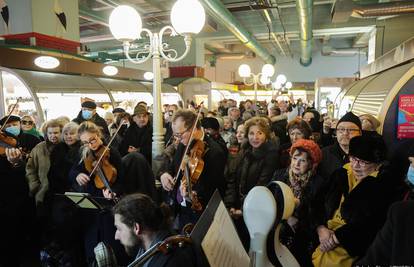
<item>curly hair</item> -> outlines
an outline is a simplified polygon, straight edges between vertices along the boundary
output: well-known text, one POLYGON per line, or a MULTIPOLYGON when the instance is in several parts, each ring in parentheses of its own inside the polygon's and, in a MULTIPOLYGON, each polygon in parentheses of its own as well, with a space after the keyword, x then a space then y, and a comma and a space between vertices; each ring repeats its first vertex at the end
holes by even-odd
POLYGON ((266 136, 266 140, 268 140, 271 138, 271 134, 272 132, 270 127, 269 122, 266 118, 262 117, 253 117, 245 122, 245 138, 248 138, 249 129, 253 126, 257 126, 265 135, 266 136))

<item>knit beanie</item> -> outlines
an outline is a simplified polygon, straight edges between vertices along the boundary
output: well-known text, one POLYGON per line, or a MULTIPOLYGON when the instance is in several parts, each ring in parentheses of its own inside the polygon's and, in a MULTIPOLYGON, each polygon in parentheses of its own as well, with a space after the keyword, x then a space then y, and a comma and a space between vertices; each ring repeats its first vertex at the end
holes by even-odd
POLYGON ((310 157, 314 168, 316 168, 319 163, 321 162, 322 158, 322 152, 318 144, 317 144, 312 140, 305 139, 301 139, 297 141, 291 146, 290 153, 291 157, 298 148, 302 150, 306 151, 310 157))
POLYGON ((137 104, 134 109, 134 114, 133 112, 134 117, 136 115, 149 114, 146 108, 147 107, 142 106, 144 105, 137 104))
POLYGON ((220 127, 219 123, 217 119, 213 117, 206 117, 201 120, 201 124, 203 128, 208 129, 208 128, 219 131, 220 127))
POLYGON ((358 126, 361 131, 362 129, 362 125, 360 119, 354 113, 350 112, 348 112, 338 121, 337 126, 338 127, 341 122, 349 122, 353 123, 358 126))

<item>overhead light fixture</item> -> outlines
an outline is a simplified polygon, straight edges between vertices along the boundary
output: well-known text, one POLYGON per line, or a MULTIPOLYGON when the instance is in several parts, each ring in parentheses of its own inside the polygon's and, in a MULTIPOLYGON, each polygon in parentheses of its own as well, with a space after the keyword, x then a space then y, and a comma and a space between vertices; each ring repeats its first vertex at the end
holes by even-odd
POLYGON ((103 69, 103 72, 105 75, 112 76, 116 75, 118 73, 118 69, 117 67, 108 65, 109 66, 105 66, 103 69))
POLYGON ((60 65, 60 61, 56 58, 51 56, 38 56, 34 61, 35 65, 41 68, 48 69, 53 69, 59 66, 60 65))
POLYGON ((144 75, 144 79, 147 80, 153 80, 154 76, 155 75, 151 72, 145 72, 144 75))

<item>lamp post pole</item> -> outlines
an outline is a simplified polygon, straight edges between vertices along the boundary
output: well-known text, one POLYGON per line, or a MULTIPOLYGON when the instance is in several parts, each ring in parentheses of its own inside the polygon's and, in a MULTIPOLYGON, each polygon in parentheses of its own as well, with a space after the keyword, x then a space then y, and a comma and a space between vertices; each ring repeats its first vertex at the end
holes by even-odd
POLYGON ((192 40, 192 35, 201 31, 205 21, 205 14, 202 5, 196 0, 178 0, 174 5, 171 11, 171 21, 173 26, 168 25, 163 27, 160 31, 154 33, 149 30, 142 27, 142 21, 140 15, 132 7, 121 5, 114 9, 110 16, 109 22, 111 31, 115 38, 123 42, 123 49, 126 57, 131 63, 140 64, 152 58, 153 64, 153 127, 152 156, 153 162, 156 157, 161 155, 164 150, 164 131, 162 123, 161 88, 161 58, 171 62, 176 62, 182 60, 189 52, 192 40), (170 36, 180 36, 184 38, 185 50, 180 57, 178 52, 163 41, 163 37, 166 32, 170 32, 170 36), (143 33, 149 38, 149 42, 143 45, 131 44, 134 40, 142 38, 143 33), (131 58, 130 53, 130 49, 134 49, 135 57, 131 58))

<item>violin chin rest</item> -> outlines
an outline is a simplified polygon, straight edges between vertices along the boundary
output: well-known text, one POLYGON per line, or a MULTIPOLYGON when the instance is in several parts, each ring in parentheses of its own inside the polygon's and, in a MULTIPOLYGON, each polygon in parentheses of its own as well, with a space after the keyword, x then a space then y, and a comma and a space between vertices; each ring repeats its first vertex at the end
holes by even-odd
POLYGON ((244 201, 243 208, 243 217, 251 238, 260 235, 267 236, 269 232, 273 226, 276 218, 277 211, 276 202, 271 191, 267 188, 263 186, 257 186, 250 190, 246 197, 244 201))

